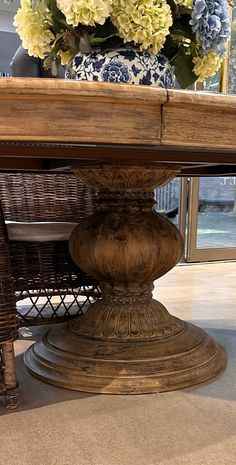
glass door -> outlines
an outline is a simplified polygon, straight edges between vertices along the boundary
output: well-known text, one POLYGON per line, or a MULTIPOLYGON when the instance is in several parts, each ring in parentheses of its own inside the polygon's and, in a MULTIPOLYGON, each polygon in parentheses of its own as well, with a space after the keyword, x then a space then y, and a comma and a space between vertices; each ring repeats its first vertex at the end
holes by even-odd
POLYGON ((191 178, 189 186, 188 219, 186 260, 190 262, 195 261, 225 260, 232 259, 236 259, 236 177, 202 177, 200 178, 191 178))
POLYGON ((187 216, 188 194, 188 178, 179 177, 174 179, 169 183, 163 187, 155 190, 156 210, 165 216, 174 224, 175 224, 180 231, 183 237, 185 245, 185 249, 181 261, 185 261, 186 248, 187 216))

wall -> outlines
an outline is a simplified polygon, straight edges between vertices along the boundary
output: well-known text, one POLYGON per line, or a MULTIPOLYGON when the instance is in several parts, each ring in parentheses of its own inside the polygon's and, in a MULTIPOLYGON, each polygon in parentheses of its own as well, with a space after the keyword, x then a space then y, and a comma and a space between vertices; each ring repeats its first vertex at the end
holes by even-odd
POLYGON ((230 200, 234 200, 235 196, 236 188, 236 177, 211 177, 201 178, 200 187, 200 199, 213 199, 230 200))
POLYGON ((10 62, 16 50, 20 44, 20 40, 18 36, 15 32, 15 29, 13 25, 13 19, 16 11, 19 6, 19 1, 14 0, 12 3, 8 4, 3 3, 3 0, 0 0, 0 73, 10 73, 10 62))

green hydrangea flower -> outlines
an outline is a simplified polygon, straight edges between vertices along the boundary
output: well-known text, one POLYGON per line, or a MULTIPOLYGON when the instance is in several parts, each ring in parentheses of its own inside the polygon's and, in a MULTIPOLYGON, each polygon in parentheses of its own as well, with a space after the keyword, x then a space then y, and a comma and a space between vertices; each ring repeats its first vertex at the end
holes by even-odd
POLYGON ((128 1, 124 0, 113 0, 111 15, 111 19, 113 23, 117 28, 120 37, 123 38, 125 43, 129 42, 133 42, 139 46, 141 51, 144 50, 149 50, 156 55, 161 49, 165 43, 166 37, 169 33, 169 29, 172 24, 172 20, 171 9, 165 0, 132 0, 128 1))

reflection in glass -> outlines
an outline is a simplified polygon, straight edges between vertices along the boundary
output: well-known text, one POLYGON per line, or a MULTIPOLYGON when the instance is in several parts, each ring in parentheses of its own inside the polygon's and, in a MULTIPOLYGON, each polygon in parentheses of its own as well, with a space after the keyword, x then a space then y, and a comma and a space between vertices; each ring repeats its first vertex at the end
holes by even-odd
POLYGON ((234 6, 232 12, 232 24, 231 43, 230 52, 229 65, 229 69, 228 78, 229 76, 228 85, 228 93, 236 93, 236 0, 234 2, 234 6))
POLYGON ((199 201, 198 210, 197 244, 197 248, 205 249, 212 248, 223 248, 236 247, 236 177, 208 177, 200 179, 199 201))
POLYGON ((213 77, 209 78, 208 79, 204 81, 203 86, 203 90, 210 92, 218 93, 220 90, 220 72, 218 71, 213 77))
POLYGON ((180 189, 179 182, 180 184, 179 178, 174 178, 171 182, 159 189, 155 189, 155 199, 157 204, 156 209, 158 212, 163 214, 168 217, 171 222, 178 226, 179 202, 179 197, 180 189))

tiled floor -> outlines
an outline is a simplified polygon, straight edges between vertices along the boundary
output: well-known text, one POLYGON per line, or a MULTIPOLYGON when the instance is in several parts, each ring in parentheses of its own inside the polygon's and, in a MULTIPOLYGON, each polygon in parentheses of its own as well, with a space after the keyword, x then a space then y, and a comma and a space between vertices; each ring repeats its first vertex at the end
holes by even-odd
POLYGON ((183 390, 161 394, 137 396, 121 396, 93 395, 69 391, 50 386, 35 379, 26 372, 22 360, 22 352, 39 336, 34 329, 32 334, 26 331, 26 338, 16 342, 18 370, 22 400, 18 411, 8 413, 1 407, 0 430, 0 465, 214 465, 236 465, 236 268, 236 262, 227 263, 198 265, 185 265, 177 267, 156 283, 155 296, 166 305, 171 313, 198 324, 209 331, 228 350, 229 362, 226 371, 212 382, 183 390))

